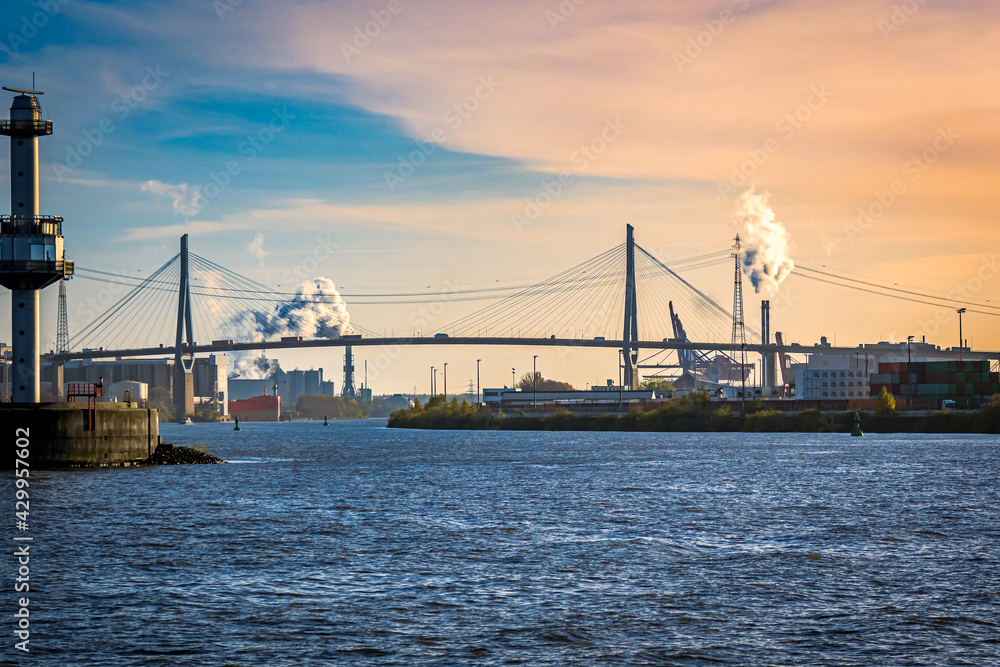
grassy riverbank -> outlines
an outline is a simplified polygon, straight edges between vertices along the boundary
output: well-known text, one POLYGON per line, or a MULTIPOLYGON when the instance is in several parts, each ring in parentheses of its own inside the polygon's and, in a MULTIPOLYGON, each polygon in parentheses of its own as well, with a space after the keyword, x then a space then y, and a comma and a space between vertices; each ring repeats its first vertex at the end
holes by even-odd
MULTIPOLYGON (((566 410, 542 417, 518 415, 492 414, 485 408, 476 408, 456 399, 448 402, 441 396, 432 397, 426 406, 418 404, 411 408, 391 413, 388 424, 389 428, 410 428, 460 430, 640 431, 708 432, 852 432, 854 412, 821 413, 817 410, 785 413, 766 409, 760 403, 748 403, 745 416, 733 414, 729 406, 711 402, 705 394, 690 394, 682 398, 671 399, 661 408, 647 412, 632 412, 626 415, 581 416, 566 410)), ((882 414, 862 413, 862 427, 865 432, 904 433, 1000 433, 1000 396, 994 396, 988 405, 976 412, 942 411, 924 415, 907 415, 889 411, 882 414)))

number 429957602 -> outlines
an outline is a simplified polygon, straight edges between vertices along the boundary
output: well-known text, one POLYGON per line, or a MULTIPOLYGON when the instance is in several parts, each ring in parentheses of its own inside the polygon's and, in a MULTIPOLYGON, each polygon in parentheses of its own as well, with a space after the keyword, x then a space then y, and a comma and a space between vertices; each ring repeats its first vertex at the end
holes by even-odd
POLYGON ((28 490, 29 464, 28 460, 29 454, 29 428, 18 428, 15 433, 16 439, 15 460, 16 490, 15 495, 16 501, 15 516, 19 523, 19 527, 27 522, 29 513, 29 495, 28 490))

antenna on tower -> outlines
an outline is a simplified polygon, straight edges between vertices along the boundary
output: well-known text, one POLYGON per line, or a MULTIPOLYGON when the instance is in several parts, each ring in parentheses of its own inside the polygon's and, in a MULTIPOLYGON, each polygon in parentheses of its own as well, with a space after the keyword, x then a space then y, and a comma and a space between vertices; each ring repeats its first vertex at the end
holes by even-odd
MULTIPOLYGON (((746 383, 746 338, 744 318, 741 260, 741 241, 739 235, 737 234, 731 255, 734 259, 735 266, 732 341, 732 352, 735 358, 738 346, 739 354, 739 372, 742 389, 743 401, 745 405, 746 383)), ((730 386, 736 381, 736 367, 731 365, 730 370, 730 386)))
POLYGON ((69 347, 68 315, 66 291, 66 279, 64 278, 59 281, 57 330, 56 351, 59 353, 69 352, 69 347))

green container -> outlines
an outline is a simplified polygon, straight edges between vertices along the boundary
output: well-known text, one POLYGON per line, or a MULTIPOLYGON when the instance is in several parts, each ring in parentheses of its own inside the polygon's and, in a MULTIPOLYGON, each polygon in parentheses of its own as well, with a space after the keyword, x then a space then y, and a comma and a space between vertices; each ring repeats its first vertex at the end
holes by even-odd
POLYGON ((955 362, 937 361, 939 362, 926 362, 925 372, 947 372, 956 370, 955 362))

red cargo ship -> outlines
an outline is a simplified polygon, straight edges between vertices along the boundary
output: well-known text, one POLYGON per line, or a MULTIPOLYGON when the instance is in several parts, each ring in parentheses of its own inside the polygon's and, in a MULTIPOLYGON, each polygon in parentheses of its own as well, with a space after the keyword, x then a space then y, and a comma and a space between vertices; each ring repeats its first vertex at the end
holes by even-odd
POLYGON ((243 400, 231 400, 228 405, 230 415, 242 421, 253 422, 275 422, 280 420, 280 397, 263 395, 243 400))

